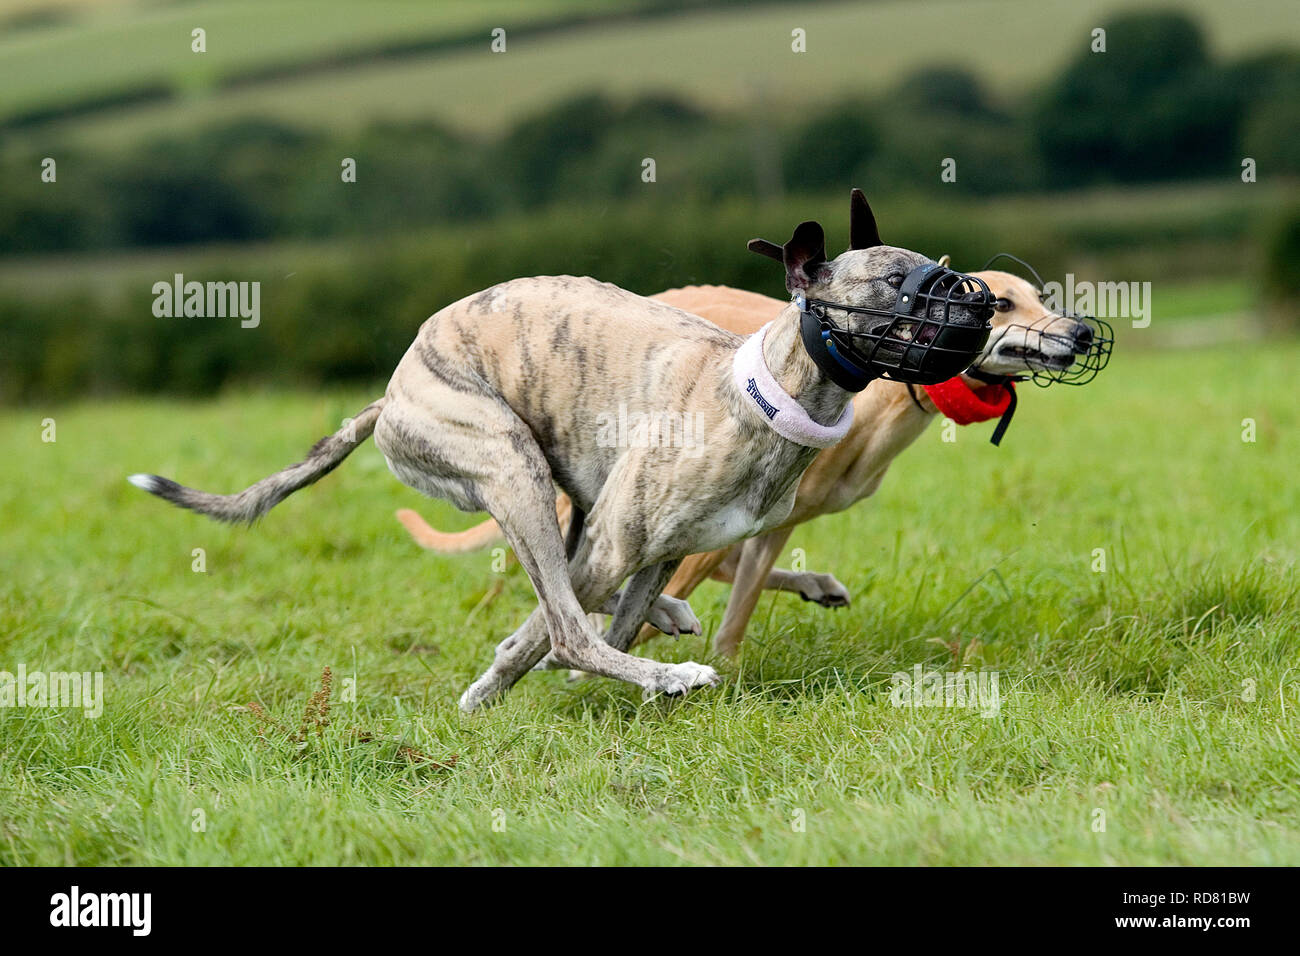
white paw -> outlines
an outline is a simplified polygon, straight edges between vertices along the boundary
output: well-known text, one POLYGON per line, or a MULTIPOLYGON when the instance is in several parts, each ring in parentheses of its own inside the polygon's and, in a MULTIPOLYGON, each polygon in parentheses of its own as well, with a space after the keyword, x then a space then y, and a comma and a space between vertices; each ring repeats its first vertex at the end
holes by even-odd
POLYGON ((488 704, 492 703, 508 690, 511 685, 490 669, 471 685, 461 696, 458 702, 460 710, 464 713, 469 714, 488 704))
POLYGON ((825 607, 847 607, 850 603, 850 591, 831 574, 808 573, 801 576, 798 590, 804 600, 814 602, 825 607))
POLYGON ((655 601, 647 616, 647 622, 659 630, 676 637, 683 633, 702 634, 702 627, 698 619, 694 614, 688 602, 666 595, 661 594, 655 601))
POLYGON ((655 676, 652 686, 646 687, 644 696, 648 698, 660 693, 676 696, 684 695, 690 690, 698 687, 718 685, 720 677, 712 667, 688 661, 683 663, 667 665, 655 676))

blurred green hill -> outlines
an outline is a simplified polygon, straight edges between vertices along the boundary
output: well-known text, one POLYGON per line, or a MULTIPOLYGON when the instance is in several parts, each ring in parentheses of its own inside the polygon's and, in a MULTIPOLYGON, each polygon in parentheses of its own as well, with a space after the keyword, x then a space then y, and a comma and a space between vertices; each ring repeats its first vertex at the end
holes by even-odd
POLYGON ((0 3, 0 400, 126 390, 201 391, 257 378, 306 382, 382 376, 419 321, 442 304, 501 279, 545 272, 589 273, 643 292, 696 281, 778 290, 742 243, 759 232, 778 239, 799 220, 820 215, 835 236, 849 186, 864 186, 877 204, 886 238, 974 269, 994 251, 1016 251, 1048 271, 1197 284, 1209 304, 1235 314, 1300 293, 1292 266, 1300 144, 1300 24, 1290 0, 1230 6, 1197 0, 1119 14, 1112 3, 925 2, 704 4, 683 0, 373 2, 362 8, 329 2, 0 3), (250 352, 237 330, 156 320, 149 311, 151 283, 179 271, 197 278, 264 280, 284 368, 250 352), (190 52, 190 29, 205 28, 208 53, 190 52), (507 52, 490 52, 489 32, 506 28, 507 52), (808 53, 791 52, 791 30, 807 30, 808 53), (57 160, 57 182, 40 180, 43 158, 57 160), (1090 50, 1093 28, 1106 29, 1106 52, 1090 50), (1242 182, 1243 157, 1257 164, 1258 182, 1242 182), (356 160, 356 182, 341 180, 342 159, 356 160), (940 179, 944 159, 956 161, 956 181, 940 179))
MULTIPOLYGON (((381 111, 363 126, 296 110, 292 121, 260 116, 256 97, 235 96, 246 115, 214 124, 199 122, 200 106, 186 107, 187 119, 125 141, 94 135, 96 113, 131 113, 127 107, 102 105, 92 115, 12 128, 0 151, 0 254, 389 233, 439 223, 462 223, 567 203, 655 196, 660 202, 702 202, 733 196, 769 200, 790 192, 843 191, 850 183, 907 194, 982 195, 1066 190, 1096 184, 1237 179, 1242 156, 1252 157, 1270 181, 1300 174, 1300 51, 1274 48, 1235 59, 1216 57, 1202 25, 1181 13, 1134 13, 1105 20, 1109 48, 1092 53, 1086 29, 1075 33, 1076 51, 1055 74, 1015 97, 996 94, 979 74, 948 64, 897 75, 883 91, 835 92, 801 82, 801 66, 787 67, 780 86, 805 91, 798 106, 705 106, 681 92, 644 91, 629 99, 599 88, 561 98, 488 134, 427 120, 387 121, 381 111), (32 177, 45 157, 55 157, 64 173, 55 185, 32 177), (357 181, 344 184, 339 171, 344 158, 356 160, 357 181), (653 185, 640 176, 647 157, 656 163, 653 185), (955 163, 955 177, 940 177, 941 162, 955 163)), ((213 58, 231 70, 254 61, 264 73, 275 55, 314 56, 340 24, 322 16, 311 31, 267 45, 263 58, 213 58)), ((448 83, 436 102, 472 99, 481 91, 472 74, 448 83)), ((442 37, 459 37, 463 22, 498 11, 488 4, 439 21, 442 37)), ((399 10, 385 8, 353 45, 397 28, 399 10)), ((651 34, 705 15, 694 13, 656 18, 641 29, 651 34)), ((516 53, 487 53, 481 24, 475 41, 484 62, 513 62, 516 53)), ((172 32, 185 39, 173 17, 204 12, 202 3, 193 9, 164 6, 172 32)), ((141 26, 131 41, 156 51, 160 38, 141 26)), ((786 52, 784 61, 827 65, 825 56, 786 52)), ((259 7, 249 21, 263 24, 288 4, 259 7)), ((67 91, 93 66, 85 62, 62 79, 67 91)), ((501 92, 495 102, 518 107, 518 97, 501 92)), ((605 50, 608 38, 591 33, 589 43, 605 50)), ((154 70, 181 68, 155 56, 154 70)), ((840 35, 864 13, 855 7, 840 35)), ((984 51, 985 74, 999 58, 984 51)), ((752 13, 728 19, 752 27, 752 13)), ((799 14, 826 11, 819 5, 798 8, 799 14)), ((897 5, 866 5, 877 14, 897 5)), ((389 94, 411 89, 394 81, 389 94)), ((333 46, 335 59, 353 46, 333 46)), ((240 4, 214 5, 229 14, 240 4)), ((183 54, 202 62, 214 54, 183 54)), ((626 73, 609 63, 607 76, 626 73)))
MULTIPOLYGON (((72 132, 102 144, 254 115, 337 130, 382 120, 431 120, 478 132, 497 130, 558 100, 588 90, 629 98, 652 90, 714 109, 806 110, 810 103, 881 93, 910 72, 937 67, 967 69, 998 95, 1012 97, 1049 78, 1075 51, 1086 50, 1089 32, 1125 9, 1113 0, 954 0, 839 2, 721 3, 713 0, 369 0, 364 6, 332 0, 70 3, 36 17, 25 0, 7 0, 9 27, 0 37, 0 127, 25 118, 75 116, 72 132), (488 32, 497 26, 507 29, 507 54, 490 54, 488 32), (208 31, 208 53, 191 54, 189 36, 195 26, 208 31), (791 30, 807 30, 808 54, 791 53, 791 30)), ((1227 4, 1211 0, 1164 0, 1158 9, 1185 12, 1204 28, 1214 57, 1233 58, 1264 48, 1300 46, 1300 23, 1292 0, 1256 0, 1227 4)))

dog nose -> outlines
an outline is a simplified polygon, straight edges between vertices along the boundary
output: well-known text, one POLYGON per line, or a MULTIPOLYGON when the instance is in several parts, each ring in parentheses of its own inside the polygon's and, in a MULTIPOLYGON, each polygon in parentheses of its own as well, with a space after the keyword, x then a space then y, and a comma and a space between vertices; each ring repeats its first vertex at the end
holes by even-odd
POLYGON ((1074 349, 1076 353, 1087 353, 1091 347, 1093 340, 1093 331, 1088 325, 1081 323, 1076 327, 1074 349))

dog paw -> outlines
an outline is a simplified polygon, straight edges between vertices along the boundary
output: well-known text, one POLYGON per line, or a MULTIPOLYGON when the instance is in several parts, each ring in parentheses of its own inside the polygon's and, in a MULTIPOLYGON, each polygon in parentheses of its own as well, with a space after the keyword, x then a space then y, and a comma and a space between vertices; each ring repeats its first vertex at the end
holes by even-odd
POLYGON ((846 607, 850 604, 850 591, 832 575, 810 573, 805 575, 798 591, 803 599, 829 608, 846 607))
POLYGON ((694 688, 717 685, 721 679, 715 670, 711 667, 693 662, 686 662, 677 664, 666 665, 655 677, 651 686, 647 687, 643 696, 647 699, 661 693, 671 696, 682 696, 694 688))
POLYGON ((503 691, 494 682, 486 678, 480 678, 463 693, 459 699, 458 706, 462 713, 469 714, 473 713, 496 698, 503 691))
POLYGON ((683 633, 702 634, 702 627, 698 619, 694 614, 688 602, 666 595, 661 594, 655 601, 647 616, 647 622, 662 632, 676 637, 683 633))

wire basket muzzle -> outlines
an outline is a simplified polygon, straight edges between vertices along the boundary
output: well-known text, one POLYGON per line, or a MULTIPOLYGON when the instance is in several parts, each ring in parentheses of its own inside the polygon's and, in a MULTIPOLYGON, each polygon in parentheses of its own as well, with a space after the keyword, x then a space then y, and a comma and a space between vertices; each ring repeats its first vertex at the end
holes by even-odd
POLYGON ((936 384, 963 372, 981 353, 990 335, 993 298, 987 285, 978 278, 932 263, 912 271, 903 281, 892 312, 836 306, 847 311, 889 316, 892 321, 882 329, 859 332, 841 328, 822 316, 828 335, 840 351, 875 376, 921 385, 936 384))
POLYGON ((1074 334, 1068 335, 1031 326, 1018 326, 1024 330, 1029 376, 1036 384, 1044 387, 1051 384, 1083 385, 1091 381, 1109 363, 1114 343, 1113 327, 1107 322, 1094 316, 1059 312, 1053 318, 1071 320, 1077 325, 1074 334), (1039 356, 1073 352, 1073 360, 1067 364, 1050 364, 1039 356))

